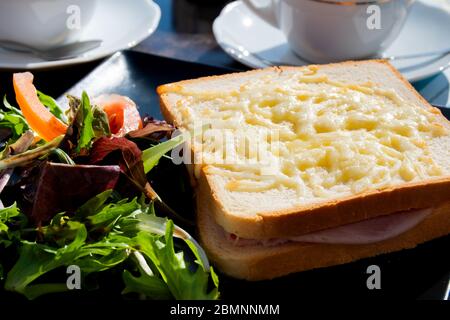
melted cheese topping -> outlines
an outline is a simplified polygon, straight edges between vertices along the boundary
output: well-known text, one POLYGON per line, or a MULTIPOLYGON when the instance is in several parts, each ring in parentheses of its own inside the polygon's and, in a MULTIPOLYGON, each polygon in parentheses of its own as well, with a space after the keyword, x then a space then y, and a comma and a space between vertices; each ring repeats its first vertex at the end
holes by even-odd
POLYGON ((195 156, 196 172, 206 165, 207 173, 227 177, 226 187, 229 191, 244 192, 259 192, 277 188, 294 189, 300 198, 316 197, 329 198, 338 195, 363 192, 368 189, 388 187, 393 184, 418 180, 443 175, 443 169, 434 162, 428 147, 430 139, 448 134, 448 130, 440 123, 433 112, 406 102, 394 91, 382 89, 370 82, 355 84, 336 82, 316 73, 316 69, 310 68, 301 73, 293 74, 282 81, 274 81, 274 74, 241 85, 237 90, 211 91, 191 91, 179 85, 168 86, 166 90, 183 96, 177 104, 181 125, 191 132, 202 129, 201 134, 194 134, 192 142, 195 156))

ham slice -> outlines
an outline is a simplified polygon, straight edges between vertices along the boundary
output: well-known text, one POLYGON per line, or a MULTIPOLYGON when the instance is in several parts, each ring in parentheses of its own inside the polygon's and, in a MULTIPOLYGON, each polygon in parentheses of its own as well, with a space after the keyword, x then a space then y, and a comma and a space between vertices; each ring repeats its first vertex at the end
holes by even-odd
POLYGON ((252 246, 257 245, 274 246, 290 242, 325 243, 332 244, 369 244, 383 241, 397 236, 409 230, 417 225, 433 212, 432 207, 427 209, 413 210, 392 214, 371 219, 330 229, 323 230, 295 237, 290 238, 262 240, 247 239, 239 238, 232 234, 228 234, 228 238, 237 246, 252 246))

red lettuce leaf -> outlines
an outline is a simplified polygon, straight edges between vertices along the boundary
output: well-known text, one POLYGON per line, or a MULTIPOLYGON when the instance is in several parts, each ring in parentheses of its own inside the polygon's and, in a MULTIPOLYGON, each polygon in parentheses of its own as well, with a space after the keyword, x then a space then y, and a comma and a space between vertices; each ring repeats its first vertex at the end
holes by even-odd
POLYGON ((133 142, 123 137, 102 137, 95 141, 92 147, 90 157, 90 164, 112 164, 119 165, 121 170, 129 180, 137 189, 145 194, 149 198, 153 200, 158 197, 148 182, 141 157, 142 153, 138 146, 133 142))
POLYGON ((116 166, 71 165, 53 163, 47 162, 42 168, 37 187, 31 214, 32 219, 38 224, 49 221, 55 214, 65 211, 73 211, 88 200, 98 194, 106 190, 115 188, 120 175, 120 168, 116 166))
POLYGON ((158 141, 164 138, 169 138, 171 134, 175 128, 171 125, 164 121, 156 120, 155 119, 146 117, 144 120, 144 127, 141 129, 135 130, 128 133, 128 137, 133 138, 145 138, 158 141))
MULTIPOLYGON (((143 193, 148 198, 155 202, 156 205, 177 221, 181 221, 185 223, 189 223, 187 220, 180 216, 163 202, 154 190, 148 181, 144 169, 142 158, 142 152, 134 142, 122 137, 102 137, 95 141, 91 149, 90 158, 90 163, 95 164, 114 164, 118 165, 133 187, 143 193)), ((120 191, 130 192, 128 190, 123 190, 122 185, 120 191)))
POLYGON ((110 138, 106 137, 102 137, 95 141, 92 147, 90 155, 90 163, 93 164, 103 163, 104 162, 118 164, 123 172, 127 171, 129 166, 139 166, 139 162, 142 162, 141 157, 142 153, 138 146, 134 142, 122 137, 114 137, 110 138))

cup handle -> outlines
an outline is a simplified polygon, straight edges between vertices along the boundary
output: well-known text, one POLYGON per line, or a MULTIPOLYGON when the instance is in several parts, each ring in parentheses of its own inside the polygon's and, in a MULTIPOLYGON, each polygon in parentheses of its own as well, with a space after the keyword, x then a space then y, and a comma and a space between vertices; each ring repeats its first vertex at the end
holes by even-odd
POLYGON ((278 28, 278 24, 275 12, 275 1, 273 0, 263 0, 265 1, 257 0, 242 0, 243 3, 253 12, 259 17, 261 18, 268 23, 276 28, 278 28))

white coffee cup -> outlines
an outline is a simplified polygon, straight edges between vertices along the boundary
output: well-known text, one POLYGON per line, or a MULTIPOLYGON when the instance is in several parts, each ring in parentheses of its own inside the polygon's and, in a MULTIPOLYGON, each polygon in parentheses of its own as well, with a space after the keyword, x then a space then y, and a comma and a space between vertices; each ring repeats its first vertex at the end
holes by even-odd
POLYGON ((44 50, 71 42, 77 41, 82 33, 84 27, 88 24, 92 17, 98 0, 0 0, 0 40, 5 40, 23 43, 36 48, 44 50))
POLYGON ((405 22, 412 4, 416 0, 347 0, 343 1, 333 0, 242 0, 252 11, 267 22, 283 32, 292 50, 302 58, 311 62, 321 63, 364 58, 375 56, 384 50, 393 42, 400 32, 405 22))

